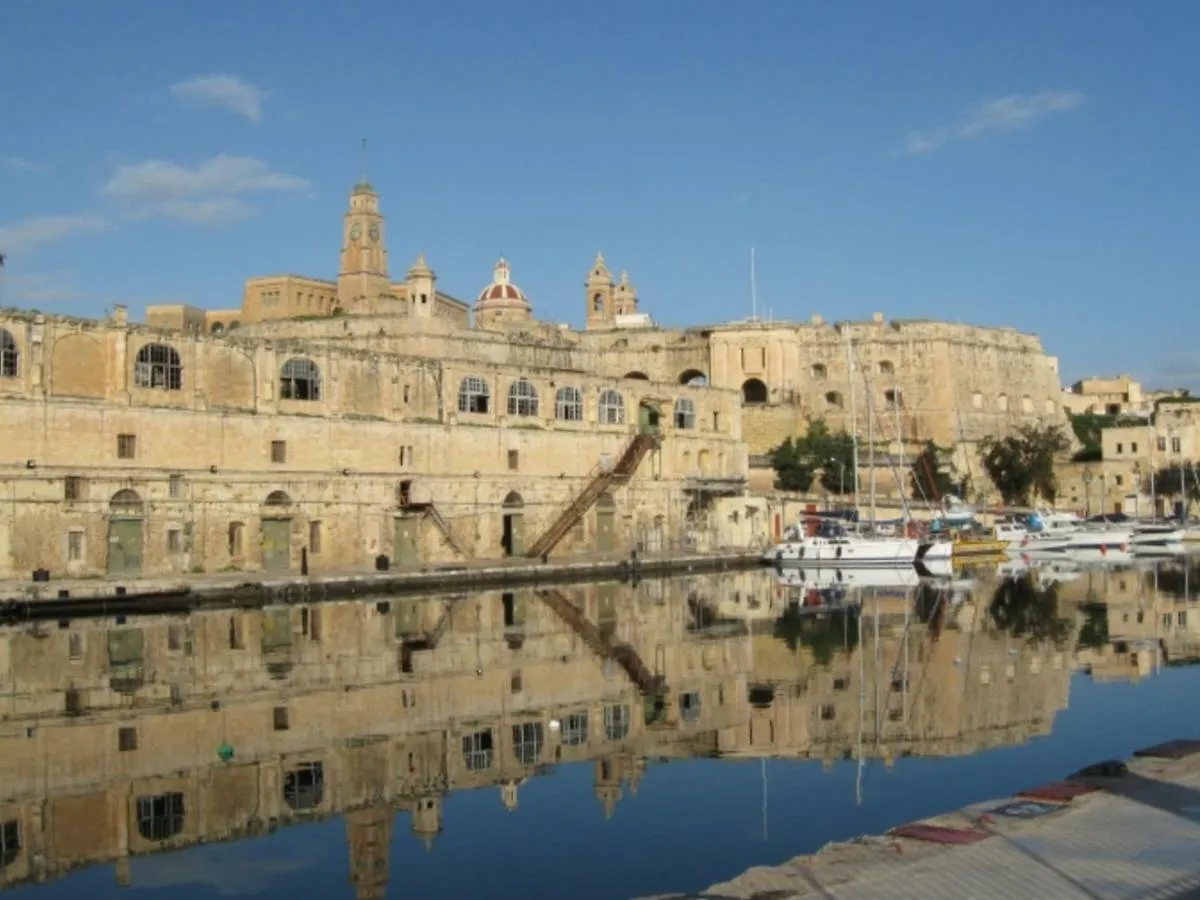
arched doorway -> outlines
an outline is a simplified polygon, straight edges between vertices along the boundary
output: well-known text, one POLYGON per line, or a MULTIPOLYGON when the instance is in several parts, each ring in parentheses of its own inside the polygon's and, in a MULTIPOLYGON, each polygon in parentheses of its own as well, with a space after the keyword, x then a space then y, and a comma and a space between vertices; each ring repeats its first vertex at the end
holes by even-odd
POLYGON ((708 382, 707 376, 703 371, 696 369, 689 369, 680 374, 679 381, 681 385, 700 387, 707 386, 708 382))
POLYGON ((604 492, 596 501, 596 551, 603 553, 612 552, 615 548, 615 518, 616 506, 611 494, 604 492))
POLYGON ((661 412, 657 405, 647 400, 639 401, 638 416, 639 431, 644 432, 657 432, 660 427, 661 412))
POLYGON ((750 378, 744 382, 742 387, 743 401, 744 405, 754 405, 767 403, 768 397, 768 392, 767 387, 764 382, 756 378, 750 378))
POLYGON ((501 544, 504 552, 504 556, 511 557, 519 556, 523 551, 523 499, 518 492, 510 492, 503 501, 503 524, 501 544))
POLYGON ((260 542, 263 570, 268 571, 288 571, 291 567, 292 500, 286 492, 278 490, 269 494, 264 503, 264 508, 261 519, 261 538, 260 542))
POLYGON ((109 574, 120 575, 140 573, 142 568, 144 529, 144 505, 139 495, 134 490, 124 489, 114 494, 110 501, 110 510, 108 528, 107 570, 109 574))

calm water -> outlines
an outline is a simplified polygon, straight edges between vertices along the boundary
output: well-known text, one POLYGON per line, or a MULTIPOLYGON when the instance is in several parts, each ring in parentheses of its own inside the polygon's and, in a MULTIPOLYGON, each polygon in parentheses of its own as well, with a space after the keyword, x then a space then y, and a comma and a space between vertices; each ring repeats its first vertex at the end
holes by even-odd
POLYGON ((707 887, 754 865, 777 863, 825 844, 1063 777, 1082 765, 1195 731, 1200 610, 1188 596, 1200 570, 1174 564, 1010 573, 994 566, 953 582, 889 583, 887 577, 806 573, 781 580, 769 570, 645 583, 464 596, 61 623, 0 629, 3 717, 0 729, 0 878, 16 896, 191 898, 236 896, 622 898, 707 887))

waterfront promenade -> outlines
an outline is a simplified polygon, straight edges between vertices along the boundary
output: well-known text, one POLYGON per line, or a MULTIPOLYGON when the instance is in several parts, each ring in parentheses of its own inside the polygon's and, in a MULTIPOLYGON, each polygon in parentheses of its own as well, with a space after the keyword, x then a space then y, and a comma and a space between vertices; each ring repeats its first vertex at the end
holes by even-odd
POLYGON ((885 900, 1023 900, 1167 900, 1171 898, 1200 898, 1200 741, 1186 741, 1174 747, 1146 748, 1149 755, 1131 760, 1125 773, 1106 777, 1075 777, 1043 790, 1033 786, 1023 796, 997 799, 893 830, 890 834, 829 845, 814 855, 795 858, 779 866, 755 868, 699 894, 659 894, 642 900, 885 900))

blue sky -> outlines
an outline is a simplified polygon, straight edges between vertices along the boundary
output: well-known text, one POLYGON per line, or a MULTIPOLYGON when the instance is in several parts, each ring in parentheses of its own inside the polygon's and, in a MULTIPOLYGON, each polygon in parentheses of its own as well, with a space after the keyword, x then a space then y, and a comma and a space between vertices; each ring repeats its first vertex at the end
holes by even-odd
POLYGON ((1013 0, 964 4, 957 0, 556 2, 552 0, 381 2, 296 0, 230 4, 125 0, 115 4, 8 0, 0 5, 0 84, 5 85, 0 144, 0 251, 9 254, 0 303, 90 316, 123 301, 139 316, 146 303, 178 301, 213 307, 238 306, 245 277, 285 272, 334 276, 348 191, 359 174, 359 139, 368 138, 367 168, 388 217, 392 271, 400 274, 424 251, 446 291, 472 300, 502 252, 541 317, 580 323, 584 278, 597 248, 616 272, 628 268, 647 311, 664 324, 690 326, 749 314, 749 249, 757 248, 759 302, 777 318, 848 317, 942 318, 1034 330, 1062 361, 1064 378, 1124 370, 1156 383, 1200 384, 1195 219, 1200 200, 1197 160, 1200 6, 1186 0, 1013 0))

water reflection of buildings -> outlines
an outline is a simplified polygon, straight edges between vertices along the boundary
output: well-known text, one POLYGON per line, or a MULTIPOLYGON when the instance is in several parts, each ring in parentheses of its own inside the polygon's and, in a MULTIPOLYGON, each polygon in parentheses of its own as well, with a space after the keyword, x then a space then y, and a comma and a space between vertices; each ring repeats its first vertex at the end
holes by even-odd
MULTIPOLYGON (((951 598, 949 592, 866 589, 864 617, 775 618, 790 608, 790 591, 768 571, 440 599, 355 602, 33 625, 0 630, 0 785, 0 884, 51 879, 79 866, 114 861, 122 884, 130 880, 129 857, 198 843, 241 839, 294 823, 344 814, 352 875, 359 898, 384 897, 395 813, 408 811, 414 836, 431 846, 443 827, 443 798, 451 791, 496 787, 505 808, 517 809, 522 785, 558 763, 591 761, 596 799, 610 816, 625 792, 636 793, 648 758, 706 755, 812 757, 830 761, 861 752, 888 760, 906 754, 964 754, 1046 733, 1066 702, 1072 655, 1046 641, 1046 622, 1015 620, 997 626, 993 585, 951 598)), ((1070 645, 1084 619, 1064 609, 1069 598, 1061 591, 1044 616, 1070 645)))

